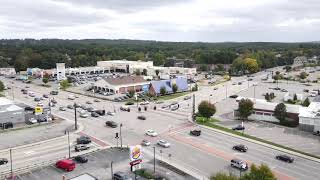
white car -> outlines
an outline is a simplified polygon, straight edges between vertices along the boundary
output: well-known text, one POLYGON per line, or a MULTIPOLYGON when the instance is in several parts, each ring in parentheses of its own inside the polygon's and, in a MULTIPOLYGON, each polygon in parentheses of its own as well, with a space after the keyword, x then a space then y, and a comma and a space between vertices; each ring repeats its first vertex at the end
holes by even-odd
POLYGON ((141 102, 140 105, 148 105, 150 103, 147 101, 143 101, 145 102, 141 102))
POLYGON ((107 115, 114 116, 116 114, 113 112, 108 111, 107 114, 107 115))
POLYGON ((68 98, 70 100, 75 100, 75 96, 71 95, 69 95, 68 98))
POLYGON ((89 115, 85 113, 82 113, 81 115, 80 113, 80 117, 85 118, 87 118, 89 115))
POLYGON ((147 130, 146 133, 146 135, 153 137, 156 137, 158 134, 153 130, 147 130))
POLYGON ((38 105, 36 106, 40 106, 43 107, 45 105, 41 102, 40 102, 36 104, 38 105))
POLYGON ((35 118, 31 118, 30 117, 29 122, 33 124, 37 123, 37 120, 35 118))
POLYGON ((159 140, 157 143, 158 145, 163 147, 166 148, 170 147, 170 143, 164 140, 159 140))

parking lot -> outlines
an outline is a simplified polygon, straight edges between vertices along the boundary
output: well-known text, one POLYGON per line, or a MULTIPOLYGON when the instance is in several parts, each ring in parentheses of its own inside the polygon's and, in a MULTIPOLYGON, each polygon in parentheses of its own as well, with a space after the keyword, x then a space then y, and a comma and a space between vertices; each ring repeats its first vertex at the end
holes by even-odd
MULTIPOLYGON (((111 179, 111 162, 113 162, 113 172, 125 172, 128 176, 135 180, 135 175, 130 171, 129 160, 129 154, 128 150, 120 150, 116 148, 112 148, 105 150, 99 151, 85 155, 88 159, 88 163, 76 163, 76 167, 73 171, 69 172, 64 171, 60 169, 56 168, 54 164, 50 166, 39 169, 34 170, 24 174, 18 175, 18 179, 23 180, 44 180, 42 179, 50 180, 54 180, 61 179, 63 175, 68 179, 74 177, 78 176, 82 174, 87 173, 101 180, 111 179)), ((156 173, 169 179, 183 180, 184 179, 195 179, 185 174, 180 174, 167 169, 163 166, 157 161, 156 168, 156 173)), ((148 169, 152 171, 153 167, 153 162, 152 158, 144 153, 143 158, 142 168, 148 169)), ((145 179, 140 177, 139 179, 145 179)))

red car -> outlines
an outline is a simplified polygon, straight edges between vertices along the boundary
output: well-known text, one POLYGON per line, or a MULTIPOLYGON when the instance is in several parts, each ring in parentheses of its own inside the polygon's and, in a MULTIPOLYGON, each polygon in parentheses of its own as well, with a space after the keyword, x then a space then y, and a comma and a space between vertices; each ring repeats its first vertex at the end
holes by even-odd
POLYGON ((56 167, 62 169, 66 171, 73 171, 76 167, 75 162, 71 160, 67 159, 62 159, 64 160, 60 160, 56 162, 56 167))

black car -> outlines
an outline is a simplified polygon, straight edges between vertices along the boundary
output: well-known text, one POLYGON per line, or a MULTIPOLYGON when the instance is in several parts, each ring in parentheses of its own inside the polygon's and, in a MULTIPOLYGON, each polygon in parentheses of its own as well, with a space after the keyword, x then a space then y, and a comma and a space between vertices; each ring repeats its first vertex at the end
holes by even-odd
POLYGON ((191 129, 190 134, 196 136, 200 136, 201 134, 201 130, 192 130, 191 129))
POLYGON ((93 112, 91 114, 92 117, 99 117, 101 115, 97 114, 99 113, 93 112))
POLYGON ((26 106, 24 110, 27 111, 32 111, 32 113, 35 109, 29 106, 27 106, 27 108, 26 106))
POLYGON ((105 125, 106 123, 106 127, 107 126, 114 128, 116 128, 117 127, 117 123, 113 121, 106 121, 105 125))
POLYGON ((88 107, 87 110, 89 112, 93 112, 94 110, 94 108, 92 107, 88 107))
POLYGON ((240 125, 237 126, 232 128, 232 130, 244 130, 246 128, 244 126, 240 125))
POLYGON ((138 119, 142 120, 146 120, 146 117, 141 115, 137 117, 138 119))
POLYGON ((114 180, 130 180, 131 179, 126 173, 122 172, 117 172, 113 174, 113 176, 114 180))
POLYGON ((76 161, 80 163, 87 163, 88 161, 88 159, 84 156, 80 155, 78 156, 77 156, 73 159, 76 161))
POLYGON ((13 128, 13 123, 11 122, 4 122, 6 123, 2 123, 1 126, 4 130, 5 129, 13 128))
POLYGON ((91 143, 91 141, 90 137, 86 136, 82 136, 78 138, 77 138, 76 142, 77 140, 77 144, 87 144, 91 143))
POLYGON ((58 91, 51 91, 50 94, 53 95, 58 95, 58 91))
POLYGON ((105 114, 105 110, 96 110, 95 112, 101 116, 104 116, 105 114))
POLYGON ((8 160, 5 158, 0 158, 0 165, 3 165, 8 163, 8 160))
POLYGON ((248 149, 247 146, 241 144, 233 146, 232 150, 233 149, 241 152, 247 152, 248 149))
POLYGON ((277 154, 276 159, 290 163, 293 163, 294 159, 294 158, 287 155, 278 155, 277 154))
POLYGON ((229 98, 237 98, 239 96, 237 95, 233 95, 229 96, 229 98))

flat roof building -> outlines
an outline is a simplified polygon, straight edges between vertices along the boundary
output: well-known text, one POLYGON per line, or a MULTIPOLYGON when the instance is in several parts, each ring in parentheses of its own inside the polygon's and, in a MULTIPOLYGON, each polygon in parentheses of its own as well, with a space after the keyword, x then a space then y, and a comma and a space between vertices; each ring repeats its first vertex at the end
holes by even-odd
POLYGON ((24 109, 14 104, 14 102, 6 98, 2 97, 0 97, 0 123, 12 122, 13 124, 25 122, 25 118, 24 109))

